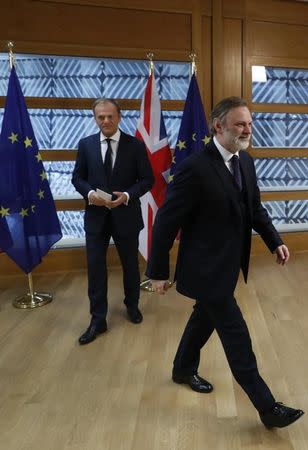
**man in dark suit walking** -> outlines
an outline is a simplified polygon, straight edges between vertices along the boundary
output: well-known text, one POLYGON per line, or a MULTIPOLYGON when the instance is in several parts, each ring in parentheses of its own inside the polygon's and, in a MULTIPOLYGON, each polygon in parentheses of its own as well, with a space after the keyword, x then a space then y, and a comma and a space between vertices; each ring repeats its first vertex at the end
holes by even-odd
POLYGON ((245 101, 237 96, 223 99, 212 111, 212 132, 214 136, 205 149, 184 160, 176 174, 164 204, 157 214, 153 230, 152 249, 146 273, 156 291, 163 294, 168 287, 169 267, 169 251, 180 228, 181 236, 176 267, 177 291, 196 300, 193 311, 186 326, 175 357, 172 376, 174 382, 187 384, 197 392, 210 393, 214 386, 197 374, 201 349, 205 344, 215 329, 222 343, 231 370, 236 380, 244 390, 257 410, 264 425, 268 427, 284 427, 298 419, 304 411, 291 408, 277 402, 259 373, 247 326, 234 297, 234 292, 241 268, 247 282, 252 228, 258 232, 271 252, 276 254, 277 262, 283 265, 289 260, 289 251, 280 238, 260 200, 253 160, 244 150, 248 147, 251 135, 252 117, 245 101))
POLYGON ((88 292, 90 303, 91 322, 87 330, 80 337, 78 342, 82 345, 91 342, 100 334, 107 330, 107 275, 106 254, 111 236, 117 248, 123 269, 124 301, 130 321, 136 324, 141 322, 143 318, 138 306, 140 289, 140 278, 138 262, 138 241, 139 233, 143 226, 142 216, 139 198, 147 192, 152 186, 154 179, 151 167, 144 144, 135 138, 121 131, 118 127, 121 117, 120 107, 113 99, 97 99, 93 106, 94 117, 100 130, 97 134, 86 137, 79 142, 77 156, 72 178, 72 182, 78 192, 84 197, 86 204, 84 223, 85 227, 88 270, 88 292))

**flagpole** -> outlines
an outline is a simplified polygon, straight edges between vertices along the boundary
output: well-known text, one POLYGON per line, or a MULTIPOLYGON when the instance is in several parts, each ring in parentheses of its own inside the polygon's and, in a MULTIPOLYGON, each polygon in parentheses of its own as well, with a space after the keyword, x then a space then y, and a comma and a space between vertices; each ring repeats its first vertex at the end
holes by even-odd
MULTIPOLYGON (((191 51, 188 56, 191 61, 190 74, 190 78, 194 75, 198 74, 197 73, 196 59, 197 57, 196 53, 193 51, 191 51)), ((174 281, 172 282, 173 281, 168 281, 168 288, 172 287, 174 283, 174 281)), ((174 274, 172 278, 174 280, 175 278, 175 271, 174 269, 174 274)))
POLYGON ((7 44, 9 55, 9 61, 10 69, 12 69, 15 64, 15 57, 13 53, 13 51, 14 43, 11 41, 10 40, 7 44))
POLYGON ((152 52, 148 52, 146 56, 149 61, 149 76, 153 74, 154 72, 154 61, 153 63, 154 53, 152 52))
MULTIPOLYGON (((152 288, 150 280, 147 278, 144 279, 144 280, 140 282, 140 289, 149 292, 154 292, 154 289, 152 288)), ((154 54, 153 52, 149 52, 146 56, 149 62, 149 76, 151 76, 154 72, 154 61, 153 63, 154 54)))
POLYGON ((196 57, 197 57, 196 53, 192 51, 189 55, 189 57, 191 61, 191 76, 195 74, 195 75, 197 74, 196 57))
MULTIPOLYGON (((13 301, 13 305, 17 308, 26 309, 32 308, 31 309, 42 306, 52 301, 53 297, 50 293, 38 293, 34 292, 33 285, 32 274, 31 271, 28 275, 29 292, 17 298, 13 301)), ((9 56, 9 63, 11 71, 15 64, 15 56, 13 52, 14 43, 10 40, 7 44, 9 56)))
MULTIPOLYGON (((154 290, 151 285, 151 281, 147 278, 145 278, 140 284, 140 289, 150 292, 154 292, 154 290)), ((153 61, 154 53, 150 52, 146 55, 149 62, 149 77, 154 74, 154 63, 153 61)), ((169 281, 169 287, 171 287, 173 283, 169 281)))

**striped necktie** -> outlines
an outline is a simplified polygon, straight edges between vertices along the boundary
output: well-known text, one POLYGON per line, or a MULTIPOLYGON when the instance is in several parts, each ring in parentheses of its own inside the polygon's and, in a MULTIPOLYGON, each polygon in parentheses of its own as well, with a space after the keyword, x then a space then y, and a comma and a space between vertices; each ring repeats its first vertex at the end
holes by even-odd
POLYGON ((241 173, 240 169, 239 158, 237 155, 233 155, 233 156, 231 159, 231 164, 233 171, 233 175, 237 185, 240 191, 242 190, 242 180, 241 173))

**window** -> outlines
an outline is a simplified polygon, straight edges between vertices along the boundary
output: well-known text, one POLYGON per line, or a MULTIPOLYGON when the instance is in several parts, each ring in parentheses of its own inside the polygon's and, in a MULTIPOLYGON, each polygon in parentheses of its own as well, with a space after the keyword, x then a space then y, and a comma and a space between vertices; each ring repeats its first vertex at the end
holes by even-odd
POLYGON ((308 229, 308 193, 305 199, 305 193, 308 189, 308 70, 304 69, 252 66, 252 104, 254 122, 253 127, 252 154, 255 158, 255 163, 258 180, 261 191, 272 191, 275 200, 264 202, 264 206, 268 209, 274 222, 281 231, 286 231, 308 229), (294 193, 292 200, 283 200, 283 191, 299 191, 294 193))
POLYGON ((281 68, 258 66, 252 66, 252 79, 253 83, 252 94, 252 99, 254 103, 267 103, 271 104, 275 103, 296 104, 308 104, 308 70, 281 68), (261 73, 262 77, 258 77, 259 73, 261 73))
MULTIPOLYGON (((28 108, 38 145, 41 150, 58 150, 65 149, 68 153, 77 148, 78 142, 81 138, 98 131, 91 109, 92 100, 99 97, 108 97, 135 101, 142 98, 148 76, 148 62, 143 61, 97 58, 16 54, 16 70, 25 97, 34 97, 41 106, 32 108, 30 99, 28 108), (68 106, 63 108, 63 102, 68 106)), ((186 97, 189 83, 190 62, 155 62, 155 76, 161 100, 184 101, 186 97)), ((44 161, 44 166, 49 178, 51 189, 55 199, 75 199, 80 197, 70 182, 74 163, 68 155, 67 161, 44 161)), ((58 211, 64 237, 62 243, 72 239, 79 242, 84 236, 82 211, 58 211)), ((182 114, 181 108, 177 110, 164 110, 163 115, 170 146, 175 147, 182 114)), ((121 129, 130 134, 135 134, 140 109, 133 108, 122 110, 121 129)), ((0 58, 0 96, 6 96, 9 76, 8 54, 1 53, 0 58)), ((2 123, 4 109, 0 107, 0 127, 2 123)))

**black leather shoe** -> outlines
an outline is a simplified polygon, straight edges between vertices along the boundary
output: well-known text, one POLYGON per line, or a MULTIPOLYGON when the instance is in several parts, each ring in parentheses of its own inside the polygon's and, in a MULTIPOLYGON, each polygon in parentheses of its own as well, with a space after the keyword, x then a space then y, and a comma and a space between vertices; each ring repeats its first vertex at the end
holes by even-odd
POLYGON ((264 413, 259 413, 262 423, 268 428, 278 427, 279 428, 285 427, 291 424, 300 418, 305 412, 299 409, 294 409, 286 406, 282 403, 276 402, 272 408, 268 411, 264 413))
POLYGON ((196 374, 192 375, 177 375, 173 374, 172 378, 175 383, 181 384, 185 384, 189 385, 191 389, 197 392, 204 393, 209 393, 213 391, 213 385, 203 378, 196 374))
POLYGON ((135 324, 138 324, 142 322, 143 318, 142 314, 138 307, 131 307, 127 308, 127 314, 130 321, 135 324))
POLYGON ((80 345, 84 345, 89 343, 95 340, 98 335, 103 333, 108 330, 107 329, 107 325, 106 321, 104 322, 98 326, 99 325, 90 324, 90 325, 86 331, 81 335, 79 339, 79 343, 80 345))

